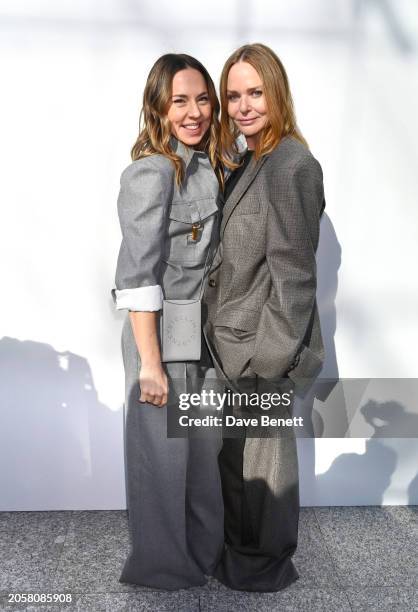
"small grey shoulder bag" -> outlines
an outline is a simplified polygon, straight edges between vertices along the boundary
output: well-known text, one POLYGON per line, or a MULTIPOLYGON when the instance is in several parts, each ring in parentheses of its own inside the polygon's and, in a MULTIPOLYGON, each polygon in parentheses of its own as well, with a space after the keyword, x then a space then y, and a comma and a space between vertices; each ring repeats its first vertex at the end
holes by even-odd
POLYGON ((162 362, 197 361, 201 359, 201 300, 204 280, 206 274, 208 257, 212 247, 209 247, 205 262, 203 274, 200 286, 199 298, 195 299, 163 299, 162 314, 160 321, 161 351, 162 362))

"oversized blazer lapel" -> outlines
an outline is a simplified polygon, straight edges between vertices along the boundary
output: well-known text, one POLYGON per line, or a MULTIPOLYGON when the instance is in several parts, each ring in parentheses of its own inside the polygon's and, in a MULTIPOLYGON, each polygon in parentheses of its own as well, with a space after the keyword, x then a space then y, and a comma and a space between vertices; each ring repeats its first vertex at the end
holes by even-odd
POLYGON ((253 160, 251 160, 249 165, 240 178, 223 208, 223 215, 220 230, 220 238, 222 239, 225 229, 225 227, 233 211, 255 178, 262 166, 270 155, 267 154, 262 157, 254 164, 253 160))

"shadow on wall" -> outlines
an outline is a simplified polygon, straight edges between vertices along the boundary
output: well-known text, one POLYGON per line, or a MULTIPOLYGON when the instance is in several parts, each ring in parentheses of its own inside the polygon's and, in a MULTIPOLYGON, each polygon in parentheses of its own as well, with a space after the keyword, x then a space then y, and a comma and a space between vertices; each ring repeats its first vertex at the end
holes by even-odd
MULTIPOLYGON (((339 243, 330 217, 324 212, 321 219, 320 238, 317 253, 317 300, 325 353, 325 362, 319 377, 338 380, 339 374, 335 348, 336 310, 335 302, 338 286, 338 273, 341 263, 341 247, 339 243)), ((315 438, 299 438, 297 441, 300 472, 301 505, 312 505, 316 495, 317 485, 315 471, 315 438)), ((306 425, 306 431, 319 431, 322 418, 318 411, 314 408, 315 399, 323 400, 327 398, 317 396, 318 389, 314 385, 303 399, 296 397, 294 411, 295 416, 302 416, 306 425)), ((329 393, 332 391, 333 385, 320 387, 329 393)), ((344 399, 340 398, 338 403, 344 413, 344 399)), ((340 414, 340 421, 343 420, 340 414)))
POLYGON ((119 509, 124 498, 123 479, 123 436, 121 412, 113 412, 98 400, 89 365, 86 359, 70 352, 57 352, 49 345, 32 341, 21 341, 8 337, 0 339, 0 395, 1 399, 0 460, 2 467, 0 475, 0 510, 119 509))
POLYGON ((366 443, 366 450, 364 454, 352 453, 342 454, 335 459, 327 472, 317 476, 316 493, 317 498, 321 505, 382 505, 384 493, 390 484, 392 475, 396 469, 397 459, 396 452, 379 440, 370 439, 366 443))
MULTIPOLYGON (((367 423, 376 430, 366 444, 366 450, 364 454, 352 453, 342 454, 334 460, 328 471, 317 477, 316 496, 322 505, 363 505, 381 505, 384 500, 384 493, 391 483, 391 479, 398 467, 398 455, 395 449, 399 448, 399 455, 406 467, 410 465, 416 466, 418 458, 418 451, 415 438, 395 437, 407 434, 408 427, 413 435, 417 428, 417 416, 409 412, 398 402, 383 402, 369 401, 360 409, 367 423), (335 491, 338 486, 340 499, 336 499, 335 491)), ((413 505, 418 503, 418 473, 408 485, 406 503, 413 505)), ((403 486, 402 472, 399 476, 399 489, 403 486)))
POLYGON ((408 504, 413 505, 418 505, 418 472, 415 477, 411 482, 408 488, 408 504))
MULTIPOLYGON (((408 413, 400 403, 369 402, 360 409, 365 419, 374 429, 374 433, 366 443, 366 450, 364 454, 352 453, 342 454, 335 459, 329 469, 323 474, 315 477, 315 439, 298 439, 301 461, 301 489, 303 505, 325 505, 382 504, 385 492, 391 483, 391 479, 397 469, 415 465, 418 457, 414 439, 405 439, 385 440, 385 433, 387 438, 395 438, 400 427, 404 433, 408 426, 417 431, 416 414, 408 413), (403 464, 398 467, 397 447, 403 464)), ((338 379, 339 374, 335 348, 336 314, 335 300, 338 286, 338 272, 341 262, 341 248, 329 217, 324 213, 321 223, 321 237, 317 255, 318 275, 317 297, 325 350, 325 363, 319 377, 334 379, 338 379)), ((349 413, 342 391, 334 403, 339 406, 336 421, 340 430, 345 431, 354 416, 349 413)), ((405 503, 418 504, 418 474, 410 483, 408 489, 408 498, 405 503)), ((311 401, 312 409, 312 422, 316 424, 316 429, 323 418, 313 407, 316 392, 313 388, 311 401)), ((361 394, 362 385, 360 383, 357 392, 361 394)), ((303 405, 306 416, 306 398, 303 405)))
POLYGON ((335 303, 338 286, 338 273, 341 263, 341 247, 338 241, 332 222, 328 215, 324 212, 321 221, 319 246, 317 252, 317 299, 325 352, 325 359, 324 366, 319 377, 338 379, 339 374, 335 348, 336 316, 336 308, 335 303))

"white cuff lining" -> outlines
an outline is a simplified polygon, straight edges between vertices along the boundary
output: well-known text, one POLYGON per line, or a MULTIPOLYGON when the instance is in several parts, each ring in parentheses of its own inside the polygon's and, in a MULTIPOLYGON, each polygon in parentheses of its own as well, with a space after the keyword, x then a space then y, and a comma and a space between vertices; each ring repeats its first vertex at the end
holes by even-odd
POLYGON ((115 290, 116 302, 116 309, 118 310, 127 309, 133 311, 157 311, 162 308, 163 294, 160 284, 153 286, 148 286, 129 289, 115 290))

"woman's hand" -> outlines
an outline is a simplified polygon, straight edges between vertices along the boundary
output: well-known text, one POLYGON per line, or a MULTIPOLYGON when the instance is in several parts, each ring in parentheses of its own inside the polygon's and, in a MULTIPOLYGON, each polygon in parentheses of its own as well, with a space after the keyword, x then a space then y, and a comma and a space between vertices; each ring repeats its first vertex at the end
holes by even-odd
POLYGON ((139 376, 139 381, 141 393, 139 400, 141 402, 146 402, 161 407, 168 403, 168 381, 167 376, 160 362, 155 364, 151 365, 142 364, 139 376))
POLYGON ((133 311, 129 313, 134 336, 140 357, 141 366, 139 376, 140 392, 141 390, 139 401, 149 403, 161 407, 168 403, 168 379, 161 362, 161 356, 157 332, 157 325, 159 321, 159 313, 155 311, 133 311))

